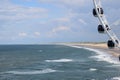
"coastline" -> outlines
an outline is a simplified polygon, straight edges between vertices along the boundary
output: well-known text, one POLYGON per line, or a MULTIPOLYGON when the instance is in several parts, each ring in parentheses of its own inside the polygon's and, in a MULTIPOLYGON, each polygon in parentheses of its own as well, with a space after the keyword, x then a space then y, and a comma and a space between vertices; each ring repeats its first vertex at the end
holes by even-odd
POLYGON ((118 59, 119 61, 120 53, 120 49, 117 48, 111 49, 108 48, 106 43, 65 43, 65 45, 76 46, 80 47, 84 47, 98 50, 104 52, 105 52, 110 55, 118 59))

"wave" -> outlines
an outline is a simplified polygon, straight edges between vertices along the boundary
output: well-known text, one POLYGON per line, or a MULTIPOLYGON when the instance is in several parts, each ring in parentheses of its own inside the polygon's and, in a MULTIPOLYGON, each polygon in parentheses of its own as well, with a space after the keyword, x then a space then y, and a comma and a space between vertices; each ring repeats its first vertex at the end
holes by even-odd
POLYGON ((68 44, 64 46, 67 46, 77 48, 85 48, 80 46, 68 45, 68 44))
POLYGON ((43 50, 38 50, 38 52, 43 52, 43 50))
POLYGON ((120 64, 118 59, 111 55, 106 52, 104 52, 100 50, 89 48, 84 48, 91 51, 93 51, 98 55, 92 56, 90 57, 98 60, 96 61, 105 61, 109 63, 116 64, 120 64))
POLYGON ((114 77, 113 80, 120 80, 120 77, 114 77))
POLYGON ((120 77, 112 77, 114 78, 106 79, 107 80, 120 80, 120 77))
POLYGON ((10 74, 23 75, 30 75, 43 74, 56 72, 56 70, 50 69, 48 68, 43 70, 39 70, 27 71, 10 71, 4 73, 10 74))
POLYGON ((68 46, 76 48, 81 48, 91 51, 95 52, 97 55, 89 57, 92 58, 97 59, 97 61, 104 61, 114 64, 120 64, 119 60, 111 55, 107 53, 100 50, 95 49, 91 48, 84 47, 78 46, 65 45, 68 46))
POLYGON ((92 68, 88 69, 91 71, 96 71, 98 69, 92 68))
POLYGON ((74 60, 70 59, 59 59, 55 60, 45 60, 45 62, 72 62, 74 60))
POLYGON ((98 60, 96 61, 104 61, 114 64, 120 64, 118 59, 111 55, 105 52, 99 50, 87 48, 86 49, 96 52, 97 55, 93 56, 90 57, 98 60))

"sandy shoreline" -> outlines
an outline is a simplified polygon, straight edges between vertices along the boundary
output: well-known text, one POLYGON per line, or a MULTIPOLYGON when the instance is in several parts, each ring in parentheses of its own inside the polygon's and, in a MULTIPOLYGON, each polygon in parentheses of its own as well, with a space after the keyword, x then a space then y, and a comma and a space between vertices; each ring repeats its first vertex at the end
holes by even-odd
POLYGON ((99 50, 107 53, 117 58, 119 58, 120 54, 120 49, 117 48, 111 49, 108 48, 106 43, 67 43, 68 45, 77 46, 85 47, 99 50))

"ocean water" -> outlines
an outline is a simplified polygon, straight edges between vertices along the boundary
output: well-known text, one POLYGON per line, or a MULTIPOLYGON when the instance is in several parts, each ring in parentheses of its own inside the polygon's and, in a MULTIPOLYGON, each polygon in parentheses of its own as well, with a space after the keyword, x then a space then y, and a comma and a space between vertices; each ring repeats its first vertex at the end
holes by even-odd
POLYGON ((55 45, 54 45, 1 45, 0 48, 0 80, 120 80, 120 66, 119 62, 116 58, 112 57, 104 52, 88 48, 84 48, 76 46, 55 45))

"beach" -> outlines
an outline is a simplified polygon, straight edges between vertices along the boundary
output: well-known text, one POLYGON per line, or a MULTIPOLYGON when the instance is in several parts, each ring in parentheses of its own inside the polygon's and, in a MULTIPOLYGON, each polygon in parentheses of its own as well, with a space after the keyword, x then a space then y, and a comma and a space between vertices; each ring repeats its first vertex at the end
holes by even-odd
POLYGON ((111 49, 107 47, 107 43, 68 43, 68 45, 77 46, 89 48, 95 49, 100 51, 105 52, 110 55, 119 59, 120 53, 120 49, 116 48, 111 49))

